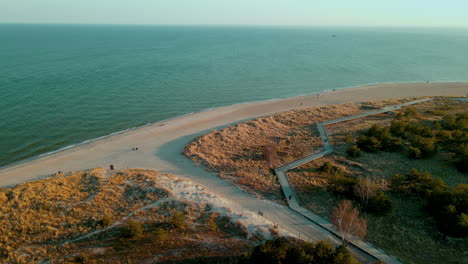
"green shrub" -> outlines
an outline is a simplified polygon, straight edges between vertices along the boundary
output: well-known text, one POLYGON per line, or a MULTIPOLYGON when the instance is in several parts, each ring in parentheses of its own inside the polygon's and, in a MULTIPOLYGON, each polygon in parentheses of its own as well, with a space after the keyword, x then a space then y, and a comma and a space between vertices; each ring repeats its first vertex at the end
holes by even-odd
POLYGON ((389 135, 388 136, 386 135, 381 139, 382 141, 382 145, 381 149, 385 151, 396 152, 401 151, 404 149, 404 145, 402 139, 398 137, 393 137, 389 135))
POLYGON ((138 238, 142 236, 144 229, 144 228, 143 224, 137 221, 136 221, 133 220, 128 222, 124 229, 124 235, 125 237, 134 238, 138 238))
POLYGON ((320 168, 321 171, 326 173, 328 174, 332 174, 335 168, 335 166, 329 161, 325 161, 327 162, 324 162, 320 168))
POLYGON ((453 139, 452 134, 451 132, 445 130, 441 130, 436 133, 436 138, 440 140, 442 142, 446 144, 450 143, 453 139))
POLYGON ((381 148, 382 144, 383 143, 376 138, 371 136, 371 137, 366 136, 364 135, 360 135, 357 140, 357 145, 359 148, 368 152, 375 152, 381 148))
POLYGON ((381 138, 384 132, 384 130, 380 125, 376 124, 375 124, 371 126, 372 127, 368 129, 366 133, 365 131, 365 135, 369 137, 381 138))
POLYGON ((395 117, 395 119, 400 120, 402 120, 404 118, 404 114, 402 112, 398 112, 395 117))
POLYGON ((345 246, 339 246, 335 248, 332 243, 328 241, 308 242, 289 241, 284 238, 278 238, 274 240, 269 240, 255 247, 253 251, 250 255, 249 263, 256 264, 302 263, 315 263, 358 264, 359 262, 353 257, 345 246))
POLYGON ((404 112, 404 115, 407 117, 413 117, 418 115, 418 111, 415 108, 411 107, 407 107, 404 112))
POLYGON ((408 123, 404 121, 394 120, 391 123, 390 130, 391 134, 398 137, 406 138, 408 137, 407 126, 408 128, 408 123))
POLYGON ((406 128, 406 132, 408 132, 414 135, 420 136, 423 137, 433 137, 433 133, 431 128, 427 126, 423 125, 419 123, 409 123, 406 128))
POLYGON ((420 151, 420 155, 419 156, 415 155, 417 153, 411 153, 411 147, 410 150, 410 156, 414 158, 428 158, 432 157, 436 154, 437 150, 437 144, 436 138, 427 138, 419 136, 415 136, 415 137, 411 139, 411 142, 412 148, 421 150, 420 151))
POLYGON ((331 177, 328 187, 329 190, 339 194, 348 195, 346 196, 351 196, 353 195, 354 185, 356 184, 357 180, 354 178, 346 176, 343 174, 336 174, 331 177))
POLYGON ((433 215, 440 231, 447 235, 454 237, 464 237, 468 236, 468 184, 460 184, 448 191, 436 193, 431 196, 429 200, 428 207, 429 212, 433 215))
POLYGON ((347 155, 353 158, 357 158, 361 156, 361 152, 360 148, 356 147, 358 146, 353 145, 349 147, 346 151, 347 155))
POLYGON ((77 256, 76 256, 71 260, 75 263, 86 264, 92 263, 89 256, 88 256, 83 253, 82 253, 77 256))
POLYGON ((409 150, 409 157, 412 158, 417 159, 422 158, 421 150, 418 148, 414 147, 410 147, 409 150))
POLYGON ((463 114, 459 114, 456 120, 456 125, 457 129, 462 130, 464 130, 468 129, 468 113, 461 113, 463 114))
POLYGON ((345 142, 349 144, 354 143, 354 139, 353 134, 349 133, 350 134, 347 134, 345 138, 345 142))
POLYGON ((219 227, 218 229, 218 224, 216 223, 216 219, 214 218, 209 218, 207 222, 208 229, 213 232, 218 231, 219 227))
POLYGON ((458 170, 465 173, 468 172, 468 144, 461 144, 455 151, 454 159, 454 163, 458 170))
POLYGON ((420 195, 424 197, 428 197, 433 194, 443 192, 447 189, 447 186, 443 180, 439 178, 433 178, 430 172, 420 172, 414 168, 411 172, 405 175, 396 174, 391 177, 390 186, 393 191, 398 192, 414 193, 420 195))
POLYGON ((154 232, 154 239, 158 241, 161 245, 167 240, 169 235, 168 231, 162 228, 157 228, 154 232))
POLYGON ((171 226, 174 228, 182 230, 185 230, 187 226, 186 225, 185 221, 185 217, 182 213, 178 212, 175 212, 172 216, 170 222, 171 226))
POLYGON ((447 116, 446 114, 441 122, 442 127, 449 130, 453 130, 457 129, 457 121, 455 116, 451 114, 448 114, 447 116))
POLYGON ((344 173, 341 168, 340 168, 333 164, 329 161, 325 161, 320 168, 320 172, 321 171, 327 174, 332 175, 337 175, 335 174, 343 175, 344 173))
POLYGON ((452 132, 453 142, 453 143, 458 144, 468 143, 468 132, 466 131, 460 130, 456 130, 452 132))
POLYGON ((98 221, 98 225, 102 227, 107 227, 111 225, 113 221, 112 217, 111 215, 107 215, 105 216, 101 219, 98 221))
POLYGON ((384 192, 381 191, 377 193, 376 197, 370 199, 367 205, 364 206, 364 210, 368 212, 379 216, 383 216, 386 215, 391 212, 391 211, 393 207, 391 200, 386 196, 384 192))

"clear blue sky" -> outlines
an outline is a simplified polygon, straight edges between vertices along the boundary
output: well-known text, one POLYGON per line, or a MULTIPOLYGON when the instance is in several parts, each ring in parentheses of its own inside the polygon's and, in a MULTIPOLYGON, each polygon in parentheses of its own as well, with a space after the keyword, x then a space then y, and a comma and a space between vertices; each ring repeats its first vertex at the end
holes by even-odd
POLYGON ((221 25, 342 25, 359 26, 363 25, 402 26, 443 26, 468 27, 468 0, 318 0, 178 0, 0 0, 0 23, 75 23, 108 24, 198 24, 221 25))

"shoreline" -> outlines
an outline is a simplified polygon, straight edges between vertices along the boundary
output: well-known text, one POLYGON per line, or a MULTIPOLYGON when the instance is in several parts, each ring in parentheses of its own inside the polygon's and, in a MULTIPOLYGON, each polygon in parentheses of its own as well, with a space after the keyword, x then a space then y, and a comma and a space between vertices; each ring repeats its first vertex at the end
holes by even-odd
MULTIPOLYGON (((405 85, 416 84, 425 84, 420 82, 385 82, 383 83, 372 83, 356 86, 349 86, 336 88, 335 90, 326 90, 318 92, 287 97, 274 98, 270 99, 255 101, 251 101, 236 103, 229 105, 206 108, 196 112, 191 112, 162 120, 151 122, 138 126, 129 127, 125 129, 95 138, 83 140, 84 141, 68 145, 58 149, 40 154, 35 156, 0 166, 0 172, 5 169, 19 165, 62 152, 71 149, 82 146, 117 135, 151 126, 160 125, 170 121, 192 115, 206 112, 229 107, 233 107, 251 104, 273 102, 291 99, 297 99, 299 98, 319 95, 353 89, 363 88, 372 86, 391 85, 396 85, 401 84, 405 85)), ((467 91, 466 96, 468 96, 468 82, 460 81, 451 81, 449 82, 432 82, 436 84, 467 84, 467 91)), ((0 186, 2 186, 1 179, 0 180, 0 186)))
MULTIPOLYGON (((344 88, 299 96, 241 103, 225 106, 210 108, 200 111, 146 124, 141 126, 129 128, 103 136, 67 146, 58 150, 46 153, 24 160, 8 164, 0 168, 0 186, 15 184, 48 176, 59 170, 64 171, 78 170, 91 168, 96 165, 103 167, 112 163, 130 165, 134 162, 113 161, 111 156, 118 156, 124 159, 125 154, 129 155, 124 147, 132 141, 137 145, 148 146, 144 144, 152 136, 148 136, 142 141, 141 134, 164 132, 168 130, 179 130, 199 122, 209 123, 195 130, 190 135, 246 120, 284 111, 335 104, 420 96, 465 96, 468 92, 468 82, 445 82, 443 83, 389 83, 371 84, 349 88, 344 88), (80 151, 86 154, 98 154, 93 161, 99 160, 101 162, 80 162, 74 159, 84 155, 71 155, 80 151), (120 140, 125 137, 118 149, 107 146, 98 153, 93 150, 111 142, 120 140), (72 156, 72 166, 67 166, 71 161, 61 156, 72 156), (61 169, 46 168, 47 163, 51 166, 56 165, 61 169), (50 162, 51 160, 62 158, 61 162, 50 162), (35 164, 42 169, 38 171, 33 169, 35 164), (23 175, 28 171, 33 175, 23 175), (209 122, 216 118, 216 122, 209 122), (24 169, 31 166, 31 170, 24 169)), ((166 143, 178 138, 176 135, 166 135, 159 143, 166 143)), ((116 169, 122 169, 128 167, 117 165, 116 169)), ((151 169, 159 170, 151 164, 151 169)), ((134 165, 143 166, 138 162, 134 165)), ((161 135, 153 135, 157 137, 161 135)))

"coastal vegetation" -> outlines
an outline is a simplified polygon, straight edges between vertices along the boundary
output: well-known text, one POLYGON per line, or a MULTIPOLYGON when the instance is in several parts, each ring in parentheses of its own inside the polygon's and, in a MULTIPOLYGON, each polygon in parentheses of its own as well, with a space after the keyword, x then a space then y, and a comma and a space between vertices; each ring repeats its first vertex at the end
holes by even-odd
MULTIPOLYGON (((101 168, 91 170, 57 174, 53 177, 0 189, 0 263, 139 263, 144 261, 161 262, 202 258, 223 258, 227 256, 240 256, 254 247, 259 236, 253 239, 248 238, 246 227, 240 223, 221 213, 205 202, 181 200, 173 195, 171 188, 180 188, 185 183, 171 175, 139 169, 132 169, 116 172, 111 172, 101 168)), ((189 192, 190 188, 183 191, 189 192)))
POLYGON ((274 240, 269 240, 255 247, 250 255, 243 261, 240 263, 251 264, 272 264, 307 263, 318 263, 355 264, 360 263, 349 252, 344 245, 336 247, 329 241, 307 242, 291 239, 279 238, 274 240))
POLYGON ((183 153, 197 164, 217 173, 222 178, 232 181, 242 188, 256 195, 276 200, 282 200, 283 198, 277 179, 271 169, 291 162, 306 155, 319 151, 322 145, 315 123, 368 111, 395 104, 411 101, 413 99, 402 99, 400 100, 390 100, 378 102, 367 102, 359 104, 346 104, 296 110, 275 114, 248 121, 222 129, 212 131, 197 138, 187 145, 183 153))
MULTIPOLYGON (((331 221, 333 209, 343 200, 350 200, 367 221, 367 240, 378 247, 408 263, 464 263, 468 260, 466 231, 467 211, 466 164, 467 160, 467 121, 468 103, 452 98, 440 98, 388 113, 380 114, 326 126, 331 142, 335 149, 334 153, 287 172, 289 180, 303 206, 331 221)), ((265 153, 263 146, 275 145, 276 168, 322 148, 314 123, 335 119, 403 102, 399 101, 380 101, 357 104, 348 104, 291 111, 260 118, 206 134, 196 139, 186 147, 185 154, 199 164, 219 173, 220 177, 232 180, 249 192, 281 202, 285 202, 271 167, 271 153, 265 153), (306 146, 306 150, 293 151, 298 144, 306 146)))

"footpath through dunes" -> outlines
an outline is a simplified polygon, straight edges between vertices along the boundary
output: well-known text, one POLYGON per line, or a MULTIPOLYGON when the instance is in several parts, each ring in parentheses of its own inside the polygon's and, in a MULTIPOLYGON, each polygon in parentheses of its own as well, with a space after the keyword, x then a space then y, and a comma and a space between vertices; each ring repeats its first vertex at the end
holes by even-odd
POLYGON ((203 184, 216 194, 235 202, 244 208, 246 212, 262 212, 266 218, 271 218, 278 223, 280 228, 288 231, 293 235, 301 234, 301 238, 316 240, 326 239, 331 236, 328 232, 285 206, 268 203, 247 194, 233 185, 198 167, 185 157, 181 153, 185 146, 196 137, 210 130, 257 117, 294 109, 336 104, 409 97, 448 95, 465 96, 468 90, 468 83, 412 83, 410 84, 383 84, 366 86, 324 93, 317 95, 310 95, 286 99, 242 104, 224 107, 189 115, 137 129, 78 146, 70 149, 23 163, 17 164, 0 169, 0 186, 5 186, 43 177, 47 177, 59 171, 74 171, 97 167, 109 168, 112 164, 115 169, 134 168, 140 168, 151 169, 189 179, 196 183, 203 184), (138 146, 138 150, 132 149, 138 146))
MULTIPOLYGON (((432 98, 426 98, 392 106, 382 108, 382 109, 371 111, 360 114, 327 121, 322 123, 316 123, 323 146, 323 150, 321 152, 309 155, 290 163, 275 169, 275 173, 277 176, 283 192, 286 197, 290 197, 287 200, 289 207, 293 210, 297 212, 336 236, 339 238, 340 236, 331 223, 303 207, 299 204, 297 196, 286 175, 287 171, 300 166, 329 154, 333 153, 333 147, 330 140, 325 126, 331 124, 342 122, 365 117, 382 113, 394 111, 403 107, 425 102, 434 99, 432 98)), ((386 254, 373 246, 358 239, 351 239, 349 242, 351 247, 355 247, 355 250, 361 250, 363 253, 389 264, 392 263, 396 264, 400 263, 398 260, 386 254)))

